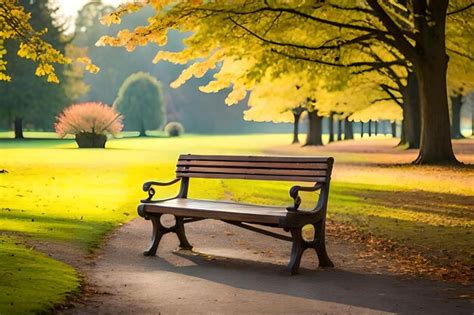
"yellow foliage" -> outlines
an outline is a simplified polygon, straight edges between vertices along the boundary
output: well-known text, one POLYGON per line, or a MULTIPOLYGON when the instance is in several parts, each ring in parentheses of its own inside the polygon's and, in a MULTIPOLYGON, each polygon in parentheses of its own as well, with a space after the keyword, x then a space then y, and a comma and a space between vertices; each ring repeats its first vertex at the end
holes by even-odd
MULTIPOLYGON (((191 1, 150 0, 143 2, 153 7, 156 14, 148 20, 148 24, 131 30, 120 31, 115 37, 102 37, 96 45, 122 46, 131 52, 137 46, 152 42, 162 46, 166 44, 168 31, 172 29, 192 33, 183 43, 187 46, 179 52, 159 51, 153 60, 154 64, 162 60, 180 64, 190 64, 170 86, 177 88, 193 77, 201 77, 211 69, 219 68, 212 81, 199 88, 202 92, 211 93, 231 87, 231 91, 225 101, 229 105, 236 104, 250 94, 249 101, 250 108, 245 114, 245 119, 279 121, 288 119, 288 110, 300 105, 309 97, 317 99, 316 107, 322 115, 335 111, 347 117, 362 110, 360 117, 374 119, 392 119, 401 118, 401 113, 395 101, 389 101, 387 91, 381 89, 381 85, 398 88, 397 84, 406 86, 407 68, 412 66, 401 53, 385 42, 367 35, 363 29, 368 27, 385 32, 385 27, 377 16, 370 13, 370 7, 365 1, 337 0, 320 2, 316 5, 311 1, 211 1, 195 0, 191 1), (331 21, 335 24, 356 25, 352 28, 342 28, 330 23, 312 23, 311 18, 331 21), (393 64, 390 68, 391 77, 386 69, 382 71, 373 65, 380 63, 393 64), (310 85, 311 89, 293 89, 296 81, 310 85), (303 79, 292 82, 291 75, 302 75, 303 79), (369 107, 373 117, 367 117, 369 107), (398 77, 396 84, 393 77, 398 77)), ((455 24, 448 20, 447 31, 463 47, 459 53, 471 56, 472 37, 472 22, 457 29, 455 24)), ((451 66, 450 82, 452 87, 471 87, 466 81, 472 71, 460 61, 451 66), (462 72, 463 76, 455 76, 462 72)), ((390 17, 409 26, 413 24, 413 16, 405 17, 391 10, 396 2, 385 3, 380 4, 386 9, 390 17)), ((104 18, 104 23, 114 23, 114 16, 120 17, 127 12, 137 10, 139 6, 128 7, 124 5, 104 18)), ((464 0, 450 2, 450 11, 464 7, 464 0)), ((464 22, 470 19, 463 17, 464 22)))
MULTIPOLYGON (((69 64, 73 61, 41 38, 47 31, 47 29, 39 31, 34 30, 30 23, 31 14, 26 12, 22 6, 20 6, 16 0, 2 0, 0 3, 0 81, 10 81, 11 77, 6 73, 7 69, 7 62, 3 59, 7 52, 3 43, 7 39, 19 42, 19 47, 17 54, 22 58, 31 60, 38 63, 35 73, 35 76, 46 77, 48 82, 59 83, 53 64, 69 64)), ((91 72, 97 72, 98 68, 91 64, 90 60, 86 69, 91 72)))
POLYGON ((100 68, 91 62, 90 58, 86 57, 78 57, 76 60, 77 62, 85 65, 85 69, 91 73, 96 73, 100 71, 100 68))

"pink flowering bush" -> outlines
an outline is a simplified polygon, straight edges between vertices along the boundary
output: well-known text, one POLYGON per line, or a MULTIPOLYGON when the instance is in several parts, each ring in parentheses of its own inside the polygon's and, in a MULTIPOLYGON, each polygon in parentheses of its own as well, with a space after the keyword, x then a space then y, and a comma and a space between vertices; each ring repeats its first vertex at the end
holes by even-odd
POLYGON ((66 108, 57 118, 57 122, 55 125, 56 132, 61 138, 68 134, 72 134, 76 136, 76 141, 80 147, 104 147, 108 134, 115 135, 119 133, 123 127, 122 122, 123 116, 111 107, 100 103, 91 102, 87 103, 75 104, 66 108))

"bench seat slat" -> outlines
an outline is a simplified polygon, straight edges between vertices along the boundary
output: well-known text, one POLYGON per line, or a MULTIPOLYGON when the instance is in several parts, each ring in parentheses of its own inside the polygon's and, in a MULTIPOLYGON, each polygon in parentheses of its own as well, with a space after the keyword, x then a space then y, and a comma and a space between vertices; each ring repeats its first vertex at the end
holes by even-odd
POLYGON ((178 167, 184 166, 197 167, 205 167, 210 166, 214 167, 243 168, 250 168, 273 169, 291 169, 314 170, 327 170, 328 166, 327 162, 313 163, 290 163, 257 161, 253 162, 237 161, 216 161, 194 160, 179 160, 177 164, 178 167))
POLYGON ((194 160, 217 161, 235 161, 258 162, 279 162, 302 163, 315 163, 322 162, 327 163, 333 158, 329 157, 290 157, 268 156, 238 156, 216 155, 190 155, 180 155, 179 160, 194 160))
POLYGON ((163 213, 186 217, 199 217, 222 220, 236 221, 254 223, 278 224, 280 219, 286 217, 287 211, 284 207, 261 206, 226 202, 178 198, 152 204, 145 204, 144 213, 155 214, 163 213))
POLYGON ((328 181, 326 177, 317 176, 295 176, 273 175, 265 175, 245 174, 211 173, 189 172, 176 172, 177 177, 184 177, 207 178, 240 179, 253 179, 257 180, 278 181, 284 181, 307 182, 319 182, 323 183, 328 181))
POLYGON ((319 176, 323 177, 326 176, 326 171, 308 170, 299 170, 277 169, 270 169, 248 168, 234 168, 212 167, 177 167, 177 172, 200 173, 210 173, 233 174, 240 174, 263 175, 273 175, 296 176, 319 176))

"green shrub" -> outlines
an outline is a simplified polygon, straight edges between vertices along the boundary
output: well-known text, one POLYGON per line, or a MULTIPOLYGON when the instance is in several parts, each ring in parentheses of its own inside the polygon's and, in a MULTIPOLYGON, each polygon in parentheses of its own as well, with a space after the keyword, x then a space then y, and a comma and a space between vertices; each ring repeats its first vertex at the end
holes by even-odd
POLYGON ((177 122, 169 122, 165 127, 165 132, 171 137, 177 137, 183 134, 184 132, 184 128, 181 123, 177 122))

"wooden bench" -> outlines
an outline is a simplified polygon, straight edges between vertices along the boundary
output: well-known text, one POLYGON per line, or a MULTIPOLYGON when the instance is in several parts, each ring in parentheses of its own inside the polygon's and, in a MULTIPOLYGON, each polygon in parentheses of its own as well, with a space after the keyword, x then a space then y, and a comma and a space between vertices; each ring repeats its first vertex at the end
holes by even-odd
POLYGON ((183 249, 193 249, 185 235, 185 224, 205 219, 215 219, 283 240, 292 241, 291 257, 288 266, 289 271, 293 274, 298 273, 301 257, 304 251, 309 248, 315 249, 319 260, 319 266, 326 267, 334 267, 327 254, 325 246, 325 223, 329 190, 333 161, 333 157, 292 157, 201 155, 181 155, 177 163, 176 174, 176 179, 165 183, 152 181, 144 183, 143 190, 148 192, 148 199, 142 200, 138 208, 139 215, 152 222, 153 228, 152 241, 149 249, 144 252, 145 256, 155 255, 160 241, 163 235, 172 232, 176 234, 183 249), (312 182, 313 186, 293 186, 288 193, 293 199, 293 204, 287 208, 281 207, 244 204, 231 202, 191 199, 187 198, 189 188, 190 178, 231 179, 240 179, 274 181, 312 182), (176 197, 162 200, 152 200, 155 193, 153 186, 166 186, 180 182, 180 188, 176 197), (314 209, 307 211, 298 210, 301 200, 299 191, 312 192, 319 191, 319 196, 316 201, 314 209), (302 235, 302 227, 309 224, 313 225, 315 230, 314 240, 305 240, 302 235), (175 216, 175 224, 171 227, 167 227, 160 221, 162 214, 170 214, 175 216), (285 232, 290 232, 290 236, 277 233, 256 226, 261 226, 282 228, 285 232))

